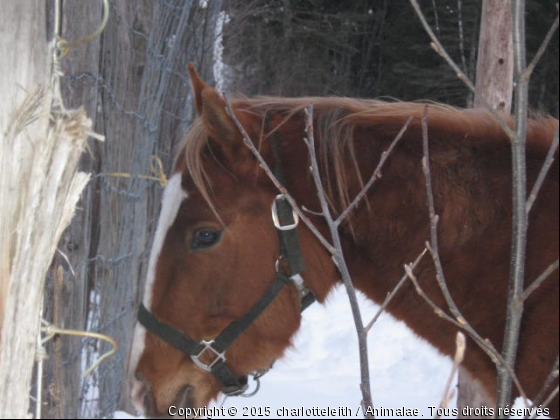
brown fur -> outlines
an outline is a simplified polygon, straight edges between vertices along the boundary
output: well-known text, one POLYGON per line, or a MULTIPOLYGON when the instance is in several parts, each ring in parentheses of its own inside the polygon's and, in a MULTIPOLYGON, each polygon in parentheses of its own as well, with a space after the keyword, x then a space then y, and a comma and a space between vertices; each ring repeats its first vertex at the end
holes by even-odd
MULTIPOLYGON (((367 201, 354 211, 351 222, 342 228, 344 250, 355 285, 374 301, 381 302, 403 274, 403 264, 415 259, 429 237, 425 187, 420 165, 422 155, 420 118, 424 105, 338 98, 236 98, 234 111, 269 163, 273 163, 270 132, 277 131, 281 140, 280 153, 290 191, 298 203, 314 211, 320 208, 308 169, 309 161, 303 138, 304 106, 314 103, 316 136, 323 176, 333 208, 340 212, 371 174, 380 157, 408 117, 415 119, 387 162, 382 179, 368 192, 367 201)), ((157 268, 152 309, 155 315, 197 339, 211 339, 252 305, 272 281, 278 250, 277 239, 270 217, 270 206, 276 191, 242 142, 239 133, 230 141, 229 121, 221 128, 223 115, 212 122, 204 116, 195 122, 176 159, 174 171, 183 173, 183 186, 189 194, 167 236, 157 268), (188 246, 193 230, 209 226, 224 230, 222 241, 213 248, 192 252, 188 246)), ((442 261, 451 292, 457 305, 475 329, 500 349, 503 337, 511 243, 511 161, 509 140, 492 117, 483 111, 463 110, 435 104, 429 107, 431 161, 436 210, 440 217, 439 236, 442 261)), ((558 353, 558 275, 556 271, 526 302, 516 371, 529 398, 536 396, 558 353)), ((193 387, 189 403, 199 408, 219 393, 215 378, 195 367, 187 356, 150 334, 137 370, 151 385, 155 413, 165 412, 185 386, 193 387)), ((287 349, 300 321, 297 297, 293 288, 286 288, 266 311, 228 350, 228 363, 234 372, 242 375, 267 366, 287 349)), ((558 163, 554 164, 530 215, 526 276, 528 285, 549 265, 558 258, 558 163)), ((409 283, 386 309, 446 355, 453 354, 456 327, 437 317, 409 283)), ((327 253, 307 229, 300 224, 299 231, 307 267, 305 281, 322 302, 339 278, 327 253)), ((527 156, 528 188, 532 187, 559 122, 549 117, 529 121, 527 156)), ((470 339, 464 365, 494 398, 496 383, 495 366, 470 339)), ((425 291, 439 306, 446 307, 436 282, 433 264, 426 258, 415 271, 425 291)), ((313 216, 314 222, 326 236, 328 231, 321 218, 313 216)), ((551 405, 553 416, 558 414, 558 398, 551 405)), ((210 97, 200 93, 209 87, 199 85, 197 98, 210 97)), ((202 113, 207 106, 196 103, 202 113)))

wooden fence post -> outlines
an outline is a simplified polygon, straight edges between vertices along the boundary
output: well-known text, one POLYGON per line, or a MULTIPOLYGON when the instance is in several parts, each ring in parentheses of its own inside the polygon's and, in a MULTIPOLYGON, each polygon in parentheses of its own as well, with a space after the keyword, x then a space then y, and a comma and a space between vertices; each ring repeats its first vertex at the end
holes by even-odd
POLYGON ((37 343, 40 331, 45 277, 63 230, 69 223, 81 192, 90 177, 75 170, 91 130, 91 121, 87 119, 83 110, 67 111, 58 106, 57 112, 53 113, 53 104, 61 105, 53 85, 51 54, 47 41, 47 22, 45 2, 14 1, 4 3, 0 19, 0 75, 0 90, 2 97, 0 104, 0 383, 0 418, 28 418, 32 372, 36 357, 37 343))

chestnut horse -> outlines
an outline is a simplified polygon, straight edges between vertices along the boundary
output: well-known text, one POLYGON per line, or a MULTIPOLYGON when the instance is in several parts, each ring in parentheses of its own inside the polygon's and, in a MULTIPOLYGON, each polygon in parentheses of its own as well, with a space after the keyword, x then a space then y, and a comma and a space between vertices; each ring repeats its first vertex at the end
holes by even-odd
MULTIPOLYGON (((311 290, 321 303, 341 278, 329 254, 305 224, 292 220, 286 230, 298 233, 293 246, 305 262, 305 270, 288 279, 274 263, 291 251, 283 248, 278 221, 271 218, 271 205, 278 202, 278 192, 244 143, 240 131, 225 110, 225 100, 201 79, 190 65, 197 118, 178 152, 164 196, 148 269, 145 294, 136 329, 130 364, 134 376, 131 393, 134 404, 151 416, 166 415, 170 405, 201 408, 223 392, 233 394, 243 391, 243 376, 267 368, 286 351, 301 323, 301 291, 311 290)), ((340 228, 343 249, 355 286, 375 302, 381 302, 403 274, 403 263, 415 260, 429 238, 429 218, 424 177, 421 168, 422 140, 420 119, 425 105, 342 98, 237 98, 232 103, 236 116, 270 167, 281 167, 283 181, 298 205, 310 210, 309 216, 322 235, 329 237, 324 220, 318 213, 320 205, 309 169, 309 157, 304 139, 306 105, 314 104, 314 129, 322 175, 332 210, 340 213, 369 177, 383 153, 410 116, 414 118, 383 168, 383 178, 368 191, 367 200, 354 209, 349 220, 340 228)), ((436 211, 440 217, 438 232, 440 253, 450 292, 459 308, 478 333, 500 350, 504 333, 512 235, 511 155, 509 138, 487 112, 480 110, 461 110, 441 105, 429 105, 430 160, 436 211)), ((537 396, 559 353, 558 271, 531 294, 525 305, 516 372, 529 399, 537 396)), ((559 231, 558 166, 555 162, 530 213, 526 270, 527 286, 558 258, 559 231)), ((452 355, 457 327, 439 317, 409 282, 401 289, 386 309, 444 354, 452 355)), ((559 122, 549 117, 529 121, 527 149, 528 188, 534 184, 559 122)), ((496 366, 471 339, 463 365, 494 399, 496 394, 496 366)), ((423 290, 439 307, 447 307, 435 278, 435 267, 430 258, 424 258, 414 271, 423 290)), ((558 412, 558 399, 551 403, 553 416, 558 412)))

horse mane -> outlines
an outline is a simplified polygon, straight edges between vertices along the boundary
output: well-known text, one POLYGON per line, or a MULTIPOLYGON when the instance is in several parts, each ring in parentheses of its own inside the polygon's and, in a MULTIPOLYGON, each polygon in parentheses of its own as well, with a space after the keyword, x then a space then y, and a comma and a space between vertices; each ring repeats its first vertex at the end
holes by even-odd
MULTIPOLYGON (((348 188, 349 170, 346 166, 350 160, 359 183, 363 185, 354 147, 356 130, 369 129, 382 138, 394 138, 409 118, 413 118, 406 132, 406 138, 421 138, 421 120, 427 104, 429 108, 428 113, 430 142, 447 142, 460 140, 462 145, 492 148, 502 148, 510 144, 510 139, 491 113, 482 109, 464 109, 432 102, 407 102, 339 97, 310 97, 290 98, 262 96, 253 98, 238 96, 232 99, 232 106, 239 112, 248 112, 261 118, 263 132, 266 118, 275 115, 283 116, 281 123, 271 129, 258 139, 253 139, 260 149, 263 140, 293 118, 303 118, 305 108, 312 103, 314 108, 314 123, 319 162, 327 174, 333 173, 332 179, 328 175, 327 194, 331 203, 337 201, 342 209, 349 203, 348 188)), ((180 146, 180 153, 176 156, 183 156, 194 183, 215 212, 211 197, 211 181, 205 172, 203 162, 203 151, 209 142, 201 120, 197 118, 180 146)), ((528 157, 544 158, 549 149, 558 126, 558 120, 541 114, 532 114, 527 123, 527 153, 528 157)), ((511 128, 514 123, 509 115, 502 116, 511 128)))

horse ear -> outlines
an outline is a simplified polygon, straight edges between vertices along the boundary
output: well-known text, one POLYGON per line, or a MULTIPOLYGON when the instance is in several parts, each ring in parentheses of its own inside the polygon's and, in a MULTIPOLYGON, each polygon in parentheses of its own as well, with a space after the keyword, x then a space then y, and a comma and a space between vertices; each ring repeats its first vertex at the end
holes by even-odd
POLYGON ((196 71, 193 63, 191 61, 188 65, 188 69, 190 74, 192 87, 194 92, 195 98, 195 108, 198 116, 201 116, 203 107, 202 93, 205 89, 209 87, 200 77, 196 71))
POLYGON ((226 112, 226 104, 221 95, 203 81, 197 73, 194 67, 193 63, 189 63, 189 70, 195 97, 195 108, 198 115, 202 117, 208 134, 217 141, 232 141, 239 136, 239 131, 233 121, 226 112))

